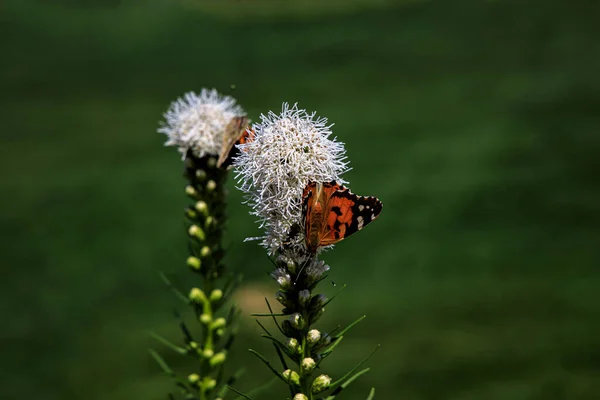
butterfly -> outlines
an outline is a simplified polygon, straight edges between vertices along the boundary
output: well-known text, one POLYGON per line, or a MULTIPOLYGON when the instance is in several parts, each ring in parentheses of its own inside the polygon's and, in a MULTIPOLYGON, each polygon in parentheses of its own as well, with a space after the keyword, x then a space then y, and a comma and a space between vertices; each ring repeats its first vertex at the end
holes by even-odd
POLYGON ((217 167, 219 168, 225 164, 225 167, 231 161, 231 157, 234 150, 234 146, 237 144, 243 144, 253 139, 254 134, 248 127, 249 120, 247 116, 235 116, 228 124, 225 129, 221 151, 217 163, 217 167))
POLYGON ((316 253, 319 247, 331 245, 336 243, 362 229, 377 218, 382 210, 383 204, 378 198, 370 196, 368 197, 355 195, 347 188, 333 181, 328 183, 309 182, 303 192, 303 203, 302 212, 304 223, 306 248, 312 253, 316 253))

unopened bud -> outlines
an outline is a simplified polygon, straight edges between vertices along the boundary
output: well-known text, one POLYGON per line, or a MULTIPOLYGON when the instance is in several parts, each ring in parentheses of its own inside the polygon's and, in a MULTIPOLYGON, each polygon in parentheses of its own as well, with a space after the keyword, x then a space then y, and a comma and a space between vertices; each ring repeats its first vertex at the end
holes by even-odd
POLYGON ((301 315, 301 314, 296 312, 291 315, 289 319, 291 325, 294 329, 301 330, 304 328, 304 319, 301 315))
POLYGON ((196 270, 200 270, 201 266, 201 262, 199 258, 192 256, 191 256, 187 258, 186 263, 191 269, 196 270))
POLYGON ((310 298, 310 291, 305 289, 306 290, 301 290, 298 294, 298 300, 301 306, 301 307, 305 308, 307 305, 310 298))
POLYGON ((313 394, 317 394, 323 391, 328 389, 331 383, 331 378, 327 375, 323 374, 316 377, 311 386, 311 390, 313 394))
POLYGON ((300 384, 300 377, 298 373, 289 369, 288 369, 283 372, 283 376, 286 381, 287 382, 297 386, 301 385, 300 384))
POLYGON ((288 260, 287 263, 287 268, 289 272, 294 273, 295 273, 297 268, 296 267, 296 263, 292 260, 288 260))
POLYGON ((196 189, 191 185, 187 185, 185 189, 185 192, 187 195, 192 197, 196 195, 197 193, 196 189))
POLYGON ((305 395, 301 393, 297 393, 294 397, 293 400, 308 400, 308 397, 305 395))
POLYGON ((208 209, 207 203, 201 200, 197 202, 196 202, 194 206, 195 209, 200 212, 204 214, 207 213, 208 209))
POLYGON ((315 367, 316 363, 313 358, 307 357, 302 360, 301 365, 301 369, 304 374, 310 373, 315 367))
POLYGON ((195 175, 198 180, 201 181, 205 180, 207 176, 207 173, 202 169, 198 169, 195 171, 195 175))
POLYGON ((200 251, 200 253, 201 257, 205 258, 209 256, 211 253, 211 251, 209 247, 207 246, 203 246, 200 251))
POLYGON ((211 325, 211 328, 214 330, 221 328, 223 328, 226 324, 226 319, 222 317, 218 317, 211 325))
POLYGON ((318 343, 321 338, 321 334, 317 329, 313 329, 309 331, 307 335, 307 342, 309 346, 313 346, 318 343))
POLYGON ((188 380, 191 384, 195 384, 196 383, 200 380, 200 376, 198 374, 194 373, 188 376, 188 380))
POLYGON ((225 330, 221 328, 222 329, 217 329, 215 332, 217 336, 222 337, 225 332, 225 330))
POLYGON ((220 352, 216 354, 210 359, 209 364, 213 367, 222 364, 226 359, 226 353, 224 352, 220 352))
POLYGON ((198 215, 196 211, 190 208, 189 208, 185 210, 185 214, 188 218, 193 219, 195 219, 198 215))
POLYGON ((189 299, 194 302, 200 304, 204 303, 207 299, 206 296, 202 290, 198 288, 192 288, 190 291, 189 295, 189 299))
POLYGON ((209 191, 213 191, 215 190, 217 186, 215 181, 213 180, 209 180, 206 185, 206 189, 209 191))
POLYGON ((190 343, 188 344, 190 348, 195 350, 196 349, 198 348, 198 343, 194 341, 190 341, 192 342, 188 342, 190 343))
POLYGON ((213 390, 216 386, 217 383, 215 379, 213 378, 207 377, 206 379, 205 377, 203 384, 203 388, 208 391, 213 390))
POLYGON ((196 225, 191 225, 188 230, 189 235, 198 239, 202 241, 204 241, 206 238, 204 231, 199 227, 196 225))
POLYGON ((211 216, 207 216, 204 225, 206 229, 208 229, 213 225, 215 225, 215 221, 217 221, 211 216))
POLYGON ((299 343, 299 341, 295 338, 290 338, 287 343, 288 347, 292 352, 299 353, 299 352, 301 349, 299 343))
POLYGON ((214 168, 215 167, 217 163, 217 159, 214 157, 209 157, 207 160, 207 164, 210 168, 214 168))
POLYGON ((213 357, 214 355, 214 350, 210 349, 212 348, 207 348, 202 351, 202 356, 207 359, 209 359, 213 357))
POLYGON ((223 291, 219 289, 216 289, 211 292, 210 297, 209 297, 211 302, 216 302, 222 299, 223 295, 223 291))
POLYGON ((208 324, 212 321, 212 317, 208 314, 204 313, 200 315, 199 320, 204 324, 208 324))

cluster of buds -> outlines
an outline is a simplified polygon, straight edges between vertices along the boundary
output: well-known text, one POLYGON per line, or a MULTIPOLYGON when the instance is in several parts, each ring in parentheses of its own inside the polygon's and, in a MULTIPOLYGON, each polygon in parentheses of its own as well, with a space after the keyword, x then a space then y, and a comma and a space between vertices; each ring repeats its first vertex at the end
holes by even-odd
POLYGON ((322 374, 313 379, 313 372, 323 358, 323 352, 332 342, 331 336, 311 327, 322 315, 326 306, 329 301, 325 295, 312 293, 317 284, 326 277, 329 267, 323 261, 313 257, 307 257, 303 259, 293 259, 283 254, 279 254, 276 260, 277 269, 270 274, 280 287, 276 294, 276 298, 283 306, 282 313, 288 316, 281 324, 281 328, 287 339, 286 347, 283 349, 289 358, 297 364, 297 371, 289 369, 283 372, 283 377, 295 393, 295 398, 301 399, 309 393, 302 393, 308 390, 314 395, 329 389, 331 380, 329 376, 322 374))
MULTIPOLYGON (((185 193, 191 201, 184 213, 188 237, 189 251, 186 263, 189 269, 201 277, 202 289, 193 286, 187 297, 173 287, 177 295, 193 309, 198 322, 202 327, 200 335, 193 335, 183 320, 179 324, 184 338, 185 348, 170 343, 159 337, 159 339, 181 354, 186 354, 198 360, 197 371, 188 375, 187 381, 177 379, 177 386, 185 392, 186 399, 222 399, 227 389, 225 382, 232 382, 223 372, 223 365, 226 361, 228 352, 236 334, 234 324, 238 311, 234 306, 227 314, 227 318, 218 315, 227 303, 239 279, 231 274, 225 274, 225 267, 222 261, 225 254, 222 244, 226 213, 226 193, 225 184, 228 173, 225 165, 231 161, 231 150, 237 135, 244 131, 248 121, 245 113, 232 97, 220 95, 216 90, 203 89, 199 94, 191 92, 171 104, 159 131, 169 137, 165 145, 177 147, 183 157, 187 183, 185 193)), ((173 375, 171 370, 156 352, 151 352, 166 372, 173 375)))

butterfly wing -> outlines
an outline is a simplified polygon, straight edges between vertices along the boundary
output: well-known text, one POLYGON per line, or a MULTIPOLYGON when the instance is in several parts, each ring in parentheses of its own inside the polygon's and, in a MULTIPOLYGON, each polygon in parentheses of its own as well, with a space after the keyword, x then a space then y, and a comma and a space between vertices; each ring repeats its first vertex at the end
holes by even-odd
POLYGON ((348 189, 336 182, 322 183, 309 182, 304 191, 303 211, 307 249, 314 253, 320 247, 334 244, 340 241, 363 228, 378 217, 382 209, 382 204, 380 200, 374 197, 357 196, 348 189))
POLYGON ((247 116, 237 116, 232 119, 226 127, 223 138, 223 142, 220 154, 217 163, 217 167, 221 167, 230 158, 230 154, 235 144, 239 142, 245 143, 249 135, 247 128, 249 120, 247 116))

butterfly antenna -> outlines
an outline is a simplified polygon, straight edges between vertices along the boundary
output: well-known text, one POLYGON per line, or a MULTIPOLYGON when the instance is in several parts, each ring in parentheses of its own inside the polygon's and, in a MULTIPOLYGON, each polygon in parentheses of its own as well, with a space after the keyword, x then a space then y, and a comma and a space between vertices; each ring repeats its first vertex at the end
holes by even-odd
POLYGON ((311 260, 311 258, 308 258, 302 265, 300 271, 298 273, 294 282, 294 287, 298 281, 298 280, 301 275, 301 274, 306 266, 311 260))

